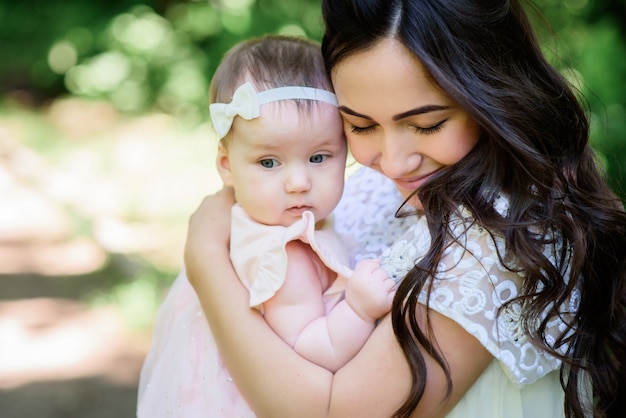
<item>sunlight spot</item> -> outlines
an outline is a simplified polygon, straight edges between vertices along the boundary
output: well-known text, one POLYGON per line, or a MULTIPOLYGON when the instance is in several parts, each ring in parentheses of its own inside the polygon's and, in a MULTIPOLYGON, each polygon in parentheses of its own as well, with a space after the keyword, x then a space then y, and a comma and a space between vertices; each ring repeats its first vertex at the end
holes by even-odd
POLYGON ((254 4, 255 0, 224 0, 220 2, 222 6, 232 10, 237 10, 248 9, 254 4))
POLYGON ((127 57, 120 53, 114 51, 100 54, 91 59, 84 64, 73 67, 66 73, 66 83, 71 92, 78 93, 84 93, 93 95, 99 93, 110 92, 119 86, 129 75, 131 71, 131 65, 127 57))
POLYGON ((223 25, 226 30, 233 34, 238 35, 242 35, 246 33, 249 29, 251 25, 251 15, 249 10, 245 9, 238 9, 225 11, 221 14, 221 20, 223 25))
POLYGON ((112 92, 111 99, 116 108, 122 111, 135 111, 141 109, 145 104, 149 93, 146 86, 142 83, 136 80, 125 80, 119 87, 112 92))
POLYGON ((167 81, 163 87, 163 93, 174 97, 176 101, 187 101, 192 102, 198 100, 202 100, 205 96, 208 89, 205 76, 197 65, 195 61, 184 61, 173 65, 169 72, 167 81))
POLYGON ((159 48, 171 34, 171 28, 169 22, 163 18, 157 15, 149 7, 142 7, 137 9, 136 14, 123 14, 117 17, 114 21, 111 28, 113 35, 119 42, 138 50, 153 50, 159 48))
POLYGON ((294 24, 288 24, 279 29, 278 33, 281 35, 290 36, 302 37, 306 37, 306 33, 304 29, 298 25, 294 24))
POLYGON ((48 64, 53 71, 58 74, 63 74, 77 63, 77 52, 73 44, 67 41, 61 41, 53 45, 48 54, 48 64))

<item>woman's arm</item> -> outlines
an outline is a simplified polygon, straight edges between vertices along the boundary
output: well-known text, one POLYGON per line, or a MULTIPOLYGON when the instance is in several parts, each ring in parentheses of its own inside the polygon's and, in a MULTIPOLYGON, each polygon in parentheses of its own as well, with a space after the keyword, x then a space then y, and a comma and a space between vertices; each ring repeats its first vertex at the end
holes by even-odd
POLYGON ((303 359, 272 330, 258 311, 248 308, 248 291, 238 279, 230 262, 227 240, 230 233, 230 209, 234 201, 232 189, 225 189, 212 196, 207 197, 190 219, 188 235, 185 250, 185 261, 188 278, 198 294, 222 358, 239 390, 259 417, 286 416, 303 416, 302 411, 307 411, 311 417, 325 416, 329 402, 332 373, 303 359), (282 399, 275 410, 271 404, 273 399, 282 399))
MULTIPOLYGON (((234 273, 228 254, 229 218, 232 194, 222 192, 206 199, 191 218, 185 253, 186 268, 190 281, 198 294, 224 361, 239 389, 259 417, 296 416, 323 417, 332 416, 389 417, 401 404, 407 396, 411 383, 409 367, 397 342, 388 318, 384 319, 358 354, 335 375, 299 356, 273 332, 259 313, 247 307, 247 292, 234 273)), ((449 364, 454 386, 452 396, 444 402, 445 382, 442 372, 426 353, 428 379, 426 393, 413 416, 432 417, 445 415, 463 395, 491 361, 491 357, 481 344, 453 321, 431 311, 433 331, 449 364)), ((425 312, 417 312, 418 318, 422 318, 425 312)))

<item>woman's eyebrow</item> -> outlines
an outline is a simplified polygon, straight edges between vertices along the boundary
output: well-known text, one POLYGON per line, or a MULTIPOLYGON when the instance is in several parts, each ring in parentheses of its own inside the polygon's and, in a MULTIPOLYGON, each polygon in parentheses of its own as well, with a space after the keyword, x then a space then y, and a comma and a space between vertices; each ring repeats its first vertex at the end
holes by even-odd
POLYGON ((396 121, 412 116, 442 110, 446 110, 450 108, 450 106, 436 105, 427 105, 418 107, 399 114, 392 116, 392 120, 396 121))
POLYGON ((362 114, 355 111, 345 106, 339 106, 338 109, 341 112, 360 118, 364 119, 373 120, 373 118, 367 115, 362 114))
MULTIPOLYGON (((392 120, 396 121, 412 116, 431 112, 449 109, 451 106, 433 105, 424 105, 393 116, 392 120)), ((345 106, 339 106, 339 111, 360 118, 364 119, 373 120, 373 118, 367 115, 359 113, 345 106)))

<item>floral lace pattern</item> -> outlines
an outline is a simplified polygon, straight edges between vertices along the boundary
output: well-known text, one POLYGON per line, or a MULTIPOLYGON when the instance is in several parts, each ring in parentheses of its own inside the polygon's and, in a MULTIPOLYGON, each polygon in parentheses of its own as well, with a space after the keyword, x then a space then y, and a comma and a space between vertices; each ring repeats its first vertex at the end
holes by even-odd
MULTIPOLYGON (((504 241, 500 236, 493 237, 483 228, 473 222, 468 212, 464 210, 452 223, 452 232, 458 240, 447 248, 438 267, 438 273, 433 280, 432 292, 428 301, 431 308, 452 319, 480 341, 500 363, 510 380, 518 386, 531 384, 560 366, 560 360, 532 344, 520 322, 521 306, 514 303, 500 309, 508 301, 518 296, 524 278, 523 273, 512 272, 503 265, 497 254, 506 254, 504 241)), ((362 169, 350 178, 340 207, 336 213, 335 224, 337 231, 350 241, 364 244, 356 246, 355 261, 368 257, 381 257, 383 266, 396 282, 402 279, 418 259, 424 256, 430 245, 430 237, 425 218, 413 216, 397 219, 393 216, 402 200, 391 182, 372 170, 362 169)), ((566 328, 563 320, 556 318, 548 323, 546 338, 548 342, 554 341, 566 328)), ((577 308, 577 293, 559 311, 571 312, 577 308)), ((507 200, 499 197, 494 206, 503 215, 507 209, 507 200)), ((427 303, 428 294, 423 290, 418 301, 427 303)), ((550 258, 556 249, 548 246, 544 251, 550 258)), ((567 347, 560 347, 564 353, 567 347)))
POLYGON ((385 249, 389 248, 407 229, 410 225, 415 223, 415 217, 396 218, 394 215, 397 209, 402 205, 403 199, 390 180, 371 169, 364 167, 356 171, 348 180, 341 201, 333 213, 335 230, 339 234, 349 250, 350 259, 354 262, 352 267, 362 260, 368 258, 379 258, 385 249))

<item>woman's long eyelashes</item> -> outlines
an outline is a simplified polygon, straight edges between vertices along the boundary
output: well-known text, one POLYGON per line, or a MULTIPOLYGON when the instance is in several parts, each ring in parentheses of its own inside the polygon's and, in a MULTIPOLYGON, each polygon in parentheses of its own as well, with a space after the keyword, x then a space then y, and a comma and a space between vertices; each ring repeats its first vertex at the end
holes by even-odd
POLYGON ((422 127, 414 125, 412 126, 415 131, 420 134, 427 135, 435 133, 441 130, 441 129, 443 125, 447 120, 447 118, 436 124, 429 127, 422 127))
POLYGON ((360 127, 353 125, 351 125, 350 129, 352 133, 357 134, 362 134, 370 132, 374 130, 376 126, 377 125, 373 125, 365 127, 360 127))
MULTIPOLYGON (((445 119, 433 125, 428 127, 423 127, 411 124, 410 126, 415 132, 419 134, 426 135, 433 134, 440 131, 447 119, 445 119)), ((366 134, 376 129, 376 127, 379 125, 376 124, 362 127, 350 125, 350 129, 351 133, 356 134, 366 134)))

